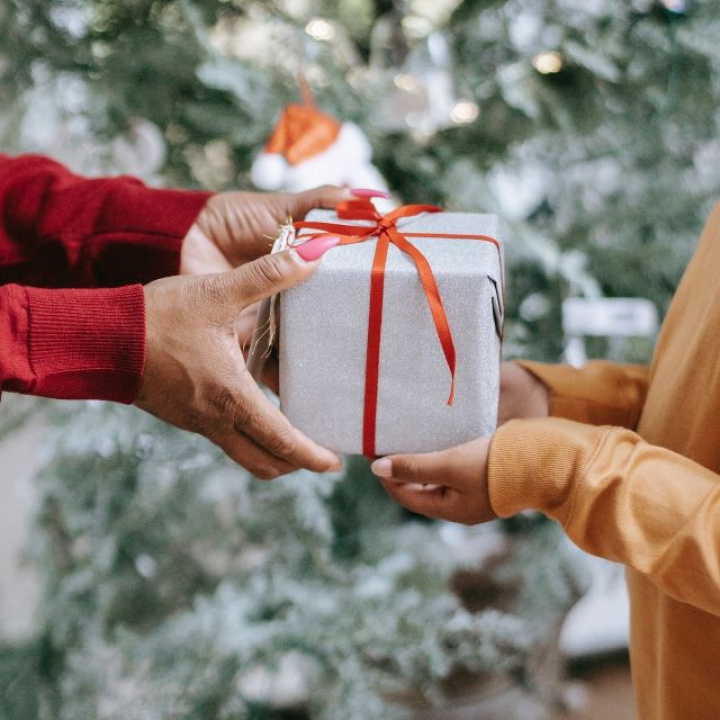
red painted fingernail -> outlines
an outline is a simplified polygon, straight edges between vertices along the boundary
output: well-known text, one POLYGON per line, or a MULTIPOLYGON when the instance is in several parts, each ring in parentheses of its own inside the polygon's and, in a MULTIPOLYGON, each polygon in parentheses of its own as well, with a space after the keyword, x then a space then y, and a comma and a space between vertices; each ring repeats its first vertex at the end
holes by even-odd
POLYGON ((319 259, 328 251, 339 244, 341 240, 340 236, 336 235, 321 235, 313 238, 295 247, 295 250, 302 259, 308 262, 314 261, 319 259))
POLYGON ((388 192, 380 190, 361 188, 353 188, 349 191, 357 197, 368 198, 378 198, 389 199, 390 195, 388 192))

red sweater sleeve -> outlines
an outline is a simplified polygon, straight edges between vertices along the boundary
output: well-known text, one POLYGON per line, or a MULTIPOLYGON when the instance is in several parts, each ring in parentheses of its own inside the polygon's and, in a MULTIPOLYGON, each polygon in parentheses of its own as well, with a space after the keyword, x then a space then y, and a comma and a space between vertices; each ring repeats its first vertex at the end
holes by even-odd
POLYGON ((91 179, 80 178, 51 160, 40 156, 0 157, 0 389, 56 398, 85 399, 93 398, 132 403, 136 395, 144 364, 145 323, 143 290, 140 284, 178 271, 181 242, 207 200, 207 193, 151 189, 130 177, 91 179), (60 287, 91 288, 66 290, 48 289, 60 287))

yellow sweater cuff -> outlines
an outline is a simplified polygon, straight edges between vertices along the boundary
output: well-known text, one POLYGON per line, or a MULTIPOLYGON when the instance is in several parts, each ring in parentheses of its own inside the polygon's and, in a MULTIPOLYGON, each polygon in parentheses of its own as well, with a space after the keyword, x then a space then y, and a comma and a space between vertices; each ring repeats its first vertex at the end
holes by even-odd
POLYGON ((550 415, 593 425, 614 425, 633 429, 636 425, 644 403, 647 389, 648 367, 638 365, 624 365, 603 361, 592 361, 582 368, 575 368, 568 365, 548 364, 518 359, 516 363, 538 378, 550 391, 550 415))
POLYGON ((572 511, 573 491, 582 478, 608 428, 599 428, 561 419, 551 418, 535 420, 514 420, 500 427, 493 437, 489 453, 488 476, 489 497, 492 508, 500 517, 507 517, 526 509, 535 509, 562 522, 566 521, 572 511))

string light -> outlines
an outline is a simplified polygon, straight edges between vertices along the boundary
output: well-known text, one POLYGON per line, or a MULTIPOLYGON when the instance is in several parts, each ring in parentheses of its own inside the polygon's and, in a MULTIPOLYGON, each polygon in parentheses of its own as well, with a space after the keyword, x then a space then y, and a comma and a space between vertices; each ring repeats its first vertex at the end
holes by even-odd
POLYGON ((419 84, 416 78, 409 74, 401 73, 394 77, 394 83, 397 88, 405 92, 414 92, 418 90, 419 84))
POLYGON ((555 51, 549 51, 540 53, 534 57, 532 63, 536 70, 542 74, 556 74, 563 68, 563 59, 561 54, 555 51))
POLYGON ((416 15, 407 15, 402 20, 402 25, 407 34, 411 37, 418 38, 425 37, 431 33, 433 29, 433 24, 429 19, 416 15))
POLYGON ((459 124, 468 124, 473 122, 479 116, 479 107, 475 102, 467 100, 461 100, 456 103, 451 112, 451 118, 454 123, 459 124))
POLYGON ((307 23, 305 30, 307 34, 317 41, 331 41, 335 36, 335 29, 331 22, 323 18, 313 18, 307 23))
POLYGON ((688 4, 686 0, 661 0, 662 3, 668 11, 677 14, 685 14, 688 8, 688 4))

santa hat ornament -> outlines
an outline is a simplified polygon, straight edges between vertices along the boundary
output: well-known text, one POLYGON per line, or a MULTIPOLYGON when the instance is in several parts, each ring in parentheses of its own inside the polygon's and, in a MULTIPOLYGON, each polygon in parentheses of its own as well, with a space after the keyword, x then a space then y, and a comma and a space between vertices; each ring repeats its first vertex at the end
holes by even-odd
POLYGON ((251 175, 254 184, 260 189, 274 191, 282 189, 295 192, 326 184, 348 185, 355 187, 371 187, 382 190, 386 189, 386 182, 371 162, 372 150, 369 142, 360 128, 352 122, 340 123, 334 118, 321 112, 310 101, 303 104, 291 104, 284 109, 264 148, 253 163, 251 175))

